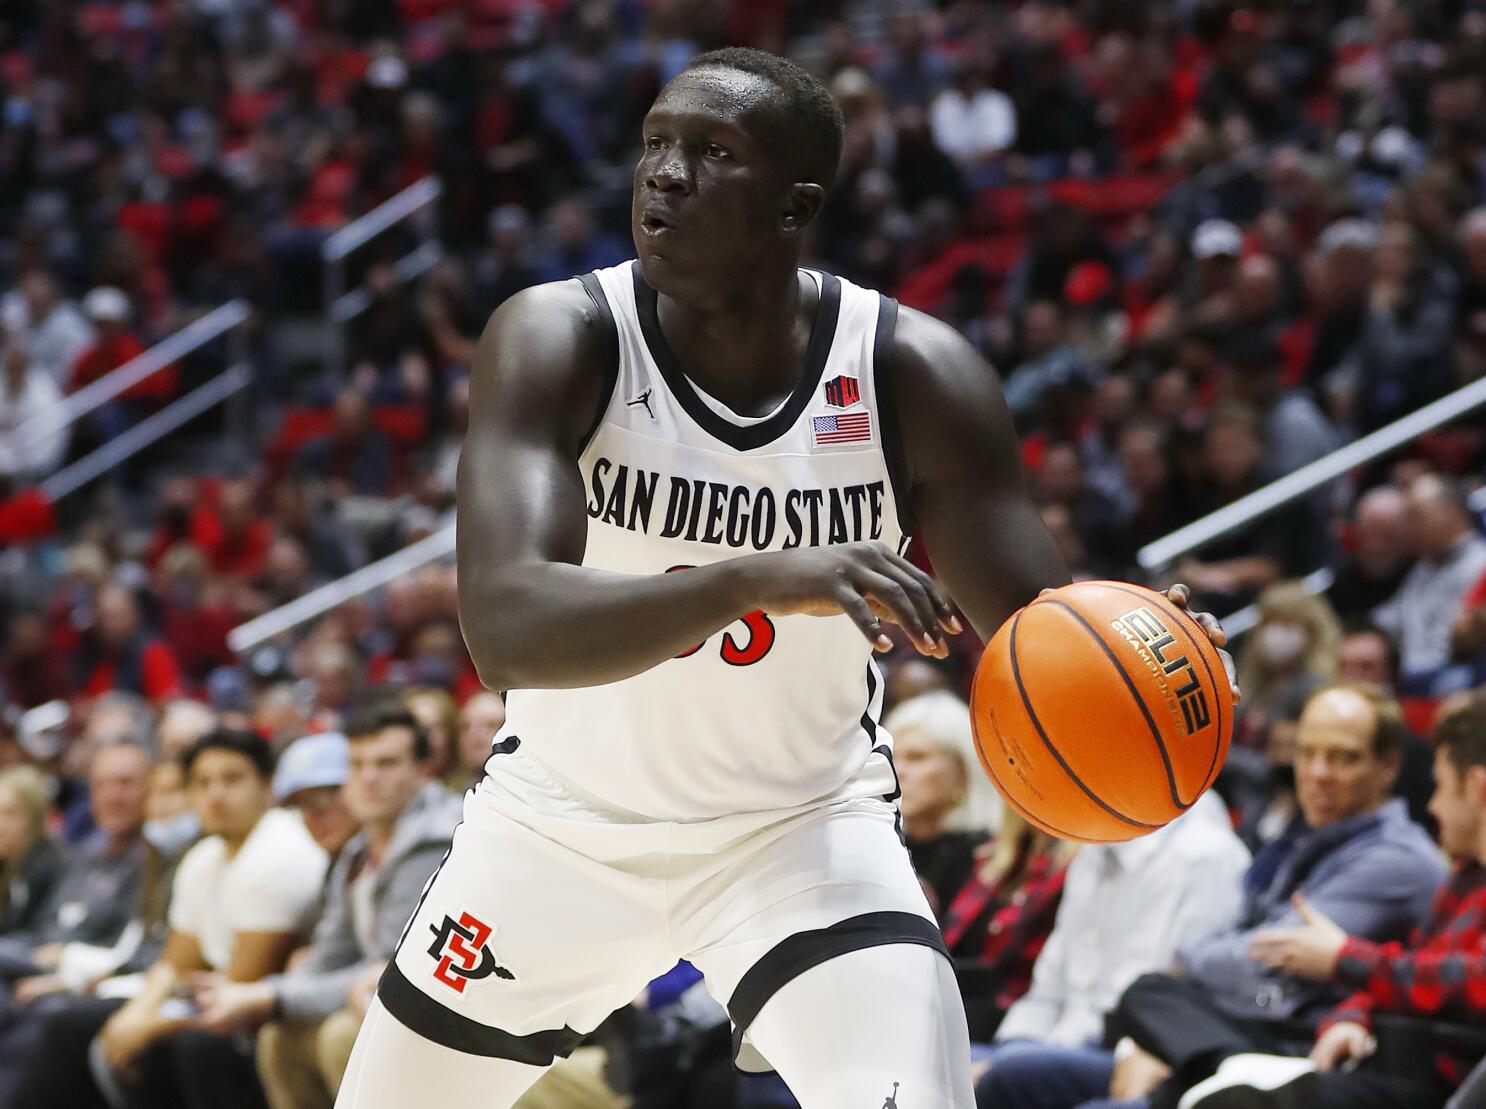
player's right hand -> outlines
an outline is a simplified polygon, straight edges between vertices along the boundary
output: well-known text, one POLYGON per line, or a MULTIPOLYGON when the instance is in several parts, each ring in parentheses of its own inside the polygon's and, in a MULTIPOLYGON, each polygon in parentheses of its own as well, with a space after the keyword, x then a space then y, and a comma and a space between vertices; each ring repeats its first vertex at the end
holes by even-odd
POLYGON ((746 565, 749 604, 770 614, 830 616, 843 613, 850 617, 878 651, 888 650, 892 645, 883 628, 883 620, 900 625, 921 653, 942 658, 948 654, 944 633, 957 634, 962 630, 952 605, 934 579, 878 541, 863 541, 847 544, 773 552, 738 560, 746 565))

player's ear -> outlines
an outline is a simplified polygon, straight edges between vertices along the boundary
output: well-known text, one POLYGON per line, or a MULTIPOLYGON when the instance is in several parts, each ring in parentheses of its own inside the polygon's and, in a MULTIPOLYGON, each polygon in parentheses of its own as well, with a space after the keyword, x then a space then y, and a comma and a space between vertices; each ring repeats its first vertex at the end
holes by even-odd
POLYGON ((793 235, 801 232, 812 224, 823 206, 826 195, 825 190, 817 184, 805 182, 797 182, 790 186, 780 220, 780 230, 787 235, 793 235))

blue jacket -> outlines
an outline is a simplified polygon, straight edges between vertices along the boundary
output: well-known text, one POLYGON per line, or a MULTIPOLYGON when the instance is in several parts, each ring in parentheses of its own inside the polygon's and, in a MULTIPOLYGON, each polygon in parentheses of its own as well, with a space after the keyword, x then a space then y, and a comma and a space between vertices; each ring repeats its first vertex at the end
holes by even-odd
POLYGON ((1239 920, 1187 942, 1177 952, 1178 971, 1206 987, 1217 1006, 1234 1017, 1263 1020, 1286 1020, 1314 1016, 1340 998, 1336 987, 1271 970, 1248 956, 1254 932, 1270 928, 1302 924, 1289 899, 1297 892, 1303 893, 1312 906, 1351 934, 1378 942, 1406 939, 1411 929, 1427 917, 1434 895, 1448 874, 1445 858, 1423 830, 1409 819, 1404 801, 1394 798, 1372 813, 1303 832, 1292 843, 1288 853, 1264 888, 1248 891, 1239 920))

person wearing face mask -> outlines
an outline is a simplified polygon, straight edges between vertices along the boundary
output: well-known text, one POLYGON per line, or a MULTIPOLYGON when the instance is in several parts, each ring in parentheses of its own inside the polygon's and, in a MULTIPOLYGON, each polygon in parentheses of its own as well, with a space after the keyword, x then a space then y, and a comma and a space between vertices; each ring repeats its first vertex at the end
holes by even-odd
POLYGON ((1237 659, 1239 678, 1244 694, 1235 741, 1236 746, 1262 749, 1276 706, 1310 690, 1335 676, 1341 628, 1335 614, 1325 599, 1307 593, 1298 582, 1281 582, 1266 589, 1258 599, 1259 622, 1246 639, 1237 659))

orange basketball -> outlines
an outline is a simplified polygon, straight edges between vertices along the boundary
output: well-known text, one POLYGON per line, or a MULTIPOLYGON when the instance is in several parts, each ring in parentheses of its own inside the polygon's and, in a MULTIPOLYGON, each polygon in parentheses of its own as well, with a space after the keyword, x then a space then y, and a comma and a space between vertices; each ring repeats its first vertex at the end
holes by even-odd
POLYGON ((1123 582, 1093 581, 1073 584, 1043 595, 1016 613, 995 634, 978 665, 972 692, 972 718, 981 763, 1008 803, 1031 823, 1061 838, 1089 842, 1122 842, 1156 830, 1187 810, 1214 781, 1227 754, 1233 726, 1233 699, 1222 661, 1199 624, 1159 593, 1123 582))

